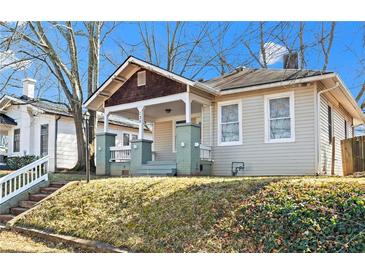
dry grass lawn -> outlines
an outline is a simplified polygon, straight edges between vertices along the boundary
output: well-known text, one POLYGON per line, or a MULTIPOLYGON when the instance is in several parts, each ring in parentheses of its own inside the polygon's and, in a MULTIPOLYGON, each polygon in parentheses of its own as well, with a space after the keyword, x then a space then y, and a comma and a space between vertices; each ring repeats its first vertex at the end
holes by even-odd
POLYGON ((18 225, 32 227, 53 232, 106 242, 118 247, 127 248, 133 251, 156 252, 347 252, 365 252, 365 180, 352 178, 276 177, 235 177, 231 178, 213 177, 199 177, 181 178, 162 177, 150 178, 114 178, 94 180, 88 184, 80 183, 72 185, 18 221, 18 225))
POLYGON ((66 248, 62 245, 57 245, 49 243, 45 243, 35 239, 13 232, 2 230, 0 232, 0 252, 5 253, 3 252, 20 253, 59 253, 70 252, 71 250, 66 248))

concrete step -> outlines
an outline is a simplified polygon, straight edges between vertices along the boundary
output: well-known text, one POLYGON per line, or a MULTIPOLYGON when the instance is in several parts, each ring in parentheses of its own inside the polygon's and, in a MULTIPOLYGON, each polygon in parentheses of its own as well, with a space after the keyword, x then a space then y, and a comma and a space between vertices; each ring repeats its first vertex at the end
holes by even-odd
POLYGON ((35 206, 37 203, 36 201, 24 200, 25 201, 20 201, 19 203, 19 207, 27 208, 29 209, 35 206))
POLYGON ((50 194, 54 192, 60 188, 58 187, 44 187, 40 188, 40 193, 46 194, 50 194))
POLYGON ((36 194, 33 194, 29 195, 29 199, 30 201, 34 201, 38 202, 47 197, 49 195, 47 194, 40 193, 36 194))
POLYGON ((68 183, 66 182, 52 182, 49 186, 49 187, 53 187, 58 188, 62 187, 68 183))
POLYGON ((134 175, 135 176, 139 176, 154 177, 163 177, 167 176, 168 177, 176 176, 176 174, 174 173, 160 173, 156 174, 158 173, 149 174, 136 172, 134 175))
POLYGON ((161 169, 155 169, 141 168, 136 170, 136 175, 144 175, 161 176, 172 176, 176 174, 176 169, 166 168, 168 169, 159 168, 161 169))
POLYGON ((147 161, 147 163, 145 164, 150 165, 172 165, 176 166, 176 162, 172 161, 147 161))
POLYGON ((15 215, 16 216, 28 210, 28 208, 18 207, 14 207, 10 209, 11 214, 15 215))
POLYGON ((144 164, 139 168, 144 169, 156 170, 165 169, 176 169, 176 163, 175 165, 171 164, 158 165, 154 165, 144 164))
POLYGON ((2 214, 4 215, 0 215, 0 223, 3 223, 4 224, 11 220, 15 217, 15 215, 7 214, 2 214))

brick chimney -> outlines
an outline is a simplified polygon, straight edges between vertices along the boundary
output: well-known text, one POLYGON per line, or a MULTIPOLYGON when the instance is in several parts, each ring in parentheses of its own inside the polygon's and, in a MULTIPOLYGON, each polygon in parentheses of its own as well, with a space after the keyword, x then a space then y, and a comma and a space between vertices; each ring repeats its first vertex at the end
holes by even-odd
POLYGON ((36 80, 30 78, 26 78, 22 81, 23 83, 23 95, 28 97, 29 98, 33 99, 35 94, 35 88, 36 80))
POLYGON ((286 69, 298 69, 299 66, 298 61, 299 61, 298 54, 297 52, 291 52, 293 53, 288 53, 283 56, 283 68, 286 69))

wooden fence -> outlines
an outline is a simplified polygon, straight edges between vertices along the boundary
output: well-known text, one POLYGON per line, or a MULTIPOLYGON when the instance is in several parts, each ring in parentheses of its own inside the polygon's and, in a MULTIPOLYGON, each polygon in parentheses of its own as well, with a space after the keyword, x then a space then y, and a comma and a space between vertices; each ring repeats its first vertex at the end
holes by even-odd
POLYGON ((360 136, 352 138, 346 139, 341 141, 342 161, 343 169, 343 173, 346 177, 346 175, 350 175, 356 172, 361 172, 365 171, 365 136, 360 136))

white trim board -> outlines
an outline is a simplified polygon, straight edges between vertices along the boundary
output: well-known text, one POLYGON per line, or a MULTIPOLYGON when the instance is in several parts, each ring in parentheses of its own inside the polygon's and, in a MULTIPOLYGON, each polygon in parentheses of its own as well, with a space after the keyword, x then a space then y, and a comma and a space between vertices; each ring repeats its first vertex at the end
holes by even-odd
POLYGON ((265 143, 276 143, 295 142, 295 102, 294 93, 292 90, 291 92, 275 93, 276 94, 265 95, 264 98, 264 115, 265 123, 264 121, 265 131, 265 143), (270 130, 269 115, 270 112, 269 107, 269 101, 272 99, 288 98, 289 96, 290 112, 291 138, 271 139, 269 138, 270 134, 270 130))
POLYGON ((220 146, 227 146, 242 145, 243 141, 243 133, 242 126, 243 128, 242 119, 242 114, 243 116, 242 107, 242 101, 243 100, 239 99, 238 100, 222 101, 217 103, 218 108, 217 109, 218 113, 217 118, 218 116, 217 123, 217 127, 218 131, 217 138, 217 145, 220 146), (228 142, 222 142, 221 139, 221 107, 224 106, 228 105, 232 105, 234 104, 238 104, 238 113, 239 133, 239 139, 238 141, 228 142))

